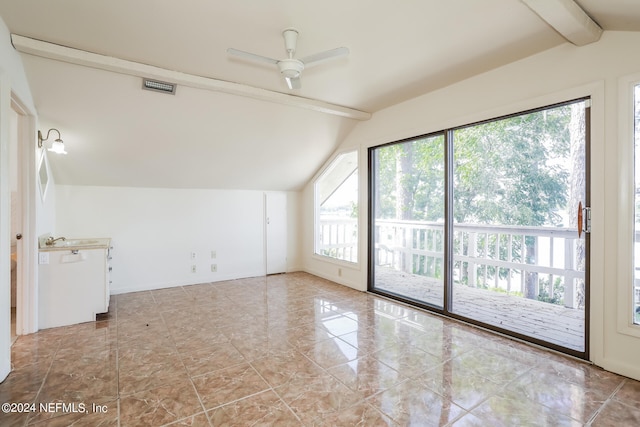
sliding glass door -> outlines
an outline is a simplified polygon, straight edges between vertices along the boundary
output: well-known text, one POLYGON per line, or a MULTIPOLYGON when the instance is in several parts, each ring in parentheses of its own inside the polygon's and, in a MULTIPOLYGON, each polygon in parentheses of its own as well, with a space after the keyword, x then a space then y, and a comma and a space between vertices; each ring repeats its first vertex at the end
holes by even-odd
POLYGON ((522 338, 581 357, 587 357, 588 255, 588 236, 590 216, 588 194, 588 100, 583 99, 398 142, 370 149, 370 290, 405 300, 445 314, 522 338))
POLYGON ((445 232, 445 190, 444 135, 442 133, 379 147, 372 151, 370 164, 374 183, 372 239, 373 284, 375 289, 443 309, 445 266, 444 258, 445 232))

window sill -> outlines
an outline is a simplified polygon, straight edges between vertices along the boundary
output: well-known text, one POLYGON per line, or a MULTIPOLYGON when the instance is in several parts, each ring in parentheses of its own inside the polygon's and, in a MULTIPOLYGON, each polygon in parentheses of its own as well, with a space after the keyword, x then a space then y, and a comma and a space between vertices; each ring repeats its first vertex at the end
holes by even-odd
POLYGON ((312 256, 313 259, 349 268, 355 271, 360 271, 360 262, 353 262, 342 260, 335 258, 314 253, 312 256))

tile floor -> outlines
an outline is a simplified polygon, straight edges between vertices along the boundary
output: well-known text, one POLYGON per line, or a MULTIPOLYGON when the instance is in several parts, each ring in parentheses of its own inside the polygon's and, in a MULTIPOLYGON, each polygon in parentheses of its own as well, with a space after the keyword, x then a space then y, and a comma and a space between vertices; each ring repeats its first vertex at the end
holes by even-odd
POLYGON ((26 403, 30 413, 0 413, 0 425, 76 426, 259 426, 526 426, 640 426, 640 383, 574 360, 498 336, 372 295, 352 290, 304 273, 288 274, 119 295, 112 298, 110 312, 97 322, 47 330, 18 338, 12 349, 13 372, 0 386, 0 402, 26 403))

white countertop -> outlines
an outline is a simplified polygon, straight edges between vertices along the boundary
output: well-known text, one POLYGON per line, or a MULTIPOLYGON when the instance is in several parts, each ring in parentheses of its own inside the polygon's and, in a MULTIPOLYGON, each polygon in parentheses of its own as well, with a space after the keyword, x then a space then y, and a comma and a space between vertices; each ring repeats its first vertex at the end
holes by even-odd
POLYGON ((111 238, 68 238, 65 240, 58 240, 52 245, 46 245, 45 243, 46 239, 40 239, 39 244, 39 251, 79 250, 84 249, 108 249, 111 245, 111 238))

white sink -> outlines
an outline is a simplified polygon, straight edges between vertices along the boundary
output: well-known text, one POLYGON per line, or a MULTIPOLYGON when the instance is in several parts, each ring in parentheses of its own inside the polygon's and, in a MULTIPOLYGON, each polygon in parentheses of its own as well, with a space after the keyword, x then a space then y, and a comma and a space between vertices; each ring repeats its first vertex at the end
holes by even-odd
POLYGON ((111 238, 68 238, 65 240, 57 240, 52 244, 46 244, 44 237, 40 241, 39 249, 42 251, 53 250, 73 250, 73 251, 81 249, 97 249, 101 248, 108 249, 111 245, 111 238))
POLYGON ((55 242, 54 246, 58 247, 77 246, 88 246, 102 243, 96 239, 68 239, 63 241, 61 240, 55 242))

